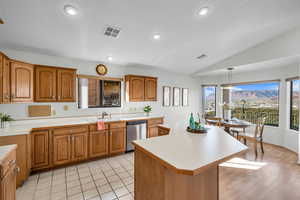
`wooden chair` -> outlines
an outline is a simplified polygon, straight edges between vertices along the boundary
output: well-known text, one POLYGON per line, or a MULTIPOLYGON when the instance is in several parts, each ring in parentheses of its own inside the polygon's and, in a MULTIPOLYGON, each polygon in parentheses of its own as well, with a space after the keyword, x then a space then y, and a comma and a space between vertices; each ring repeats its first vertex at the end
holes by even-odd
POLYGON ((207 125, 211 125, 221 127, 222 125, 221 120, 222 122, 222 118, 218 117, 207 117, 206 116, 205 121, 207 125), (209 120, 216 121, 214 122, 210 122, 209 120))
POLYGON ((257 157, 258 154, 257 149, 257 144, 260 143, 261 150, 264 155, 263 138, 263 133, 264 129, 265 117, 262 118, 259 118, 257 121, 255 129, 254 134, 250 133, 245 133, 239 136, 239 139, 243 139, 244 140, 244 144, 247 145, 247 140, 252 141, 254 144, 255 156, 257 157))
POLYGON ((245 128, 230 128, 230 133, 232 136, 237 138, 238 139, 240 134, 245 134, 245 128))

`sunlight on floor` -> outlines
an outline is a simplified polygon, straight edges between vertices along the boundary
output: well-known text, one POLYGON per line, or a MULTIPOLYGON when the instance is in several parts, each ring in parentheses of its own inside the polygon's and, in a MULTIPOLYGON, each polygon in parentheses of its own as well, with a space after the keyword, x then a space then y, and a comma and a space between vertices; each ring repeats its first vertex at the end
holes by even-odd
POLYGON ((250 161, 240 158, 234 158, 230 160, 221 164, 220 165, 220 166, 225 167, 238 168, 242 169, 257 170, 268 164, 264 162, 250 161))

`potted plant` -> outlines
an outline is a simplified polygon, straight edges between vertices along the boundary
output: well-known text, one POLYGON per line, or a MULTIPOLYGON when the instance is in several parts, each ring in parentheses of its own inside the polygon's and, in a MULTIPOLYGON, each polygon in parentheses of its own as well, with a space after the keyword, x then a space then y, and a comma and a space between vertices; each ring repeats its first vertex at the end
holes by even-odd
POLYGON ((1 128, 5 128, 9 126, 9 122, 14 120, 10 115, 2 113, 0 113, 1 127, 1 128))
POLYGON ((144 109, 144 111, 148 117, 151 111, 152 111, 152 107, 148 105, 149 106, 145 106, 144 109))

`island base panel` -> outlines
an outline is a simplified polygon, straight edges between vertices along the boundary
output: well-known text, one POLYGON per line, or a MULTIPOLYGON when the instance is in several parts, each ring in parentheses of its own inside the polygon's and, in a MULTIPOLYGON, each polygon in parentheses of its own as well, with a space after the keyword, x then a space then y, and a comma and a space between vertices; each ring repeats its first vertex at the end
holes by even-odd
POLYGON ((137 148, 135 150, 135 161, 134 165, 135 171, 135 179, 134 186, 135 200, 205 200, 218 200, 218 166, 213 166, 209 168, 202 173, 194 176, 177 173, 173 170, 165 167, 157 160, 151 157, 142 151, 137 148))

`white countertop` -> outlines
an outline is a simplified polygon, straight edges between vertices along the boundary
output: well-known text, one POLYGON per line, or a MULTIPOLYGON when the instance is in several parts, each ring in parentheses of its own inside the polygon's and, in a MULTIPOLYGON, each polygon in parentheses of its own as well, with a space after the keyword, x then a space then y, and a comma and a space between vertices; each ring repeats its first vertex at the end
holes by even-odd
POLYGON ((4 159, 7 155, 8 154, 12 151, 12 150, 17 148, 17 145, 6 145, 4 146, 0 146, 0 164, 2 163, 4 159))
POLYGON ((149 139, 134 141, 135 145, 145 151, 158 160, 164 165, 177 171, 177 173, 182 173, 191 175, 195 175, 202 172, 200 171, 212 164, 218 164, 224 161, 224 159, 228 158, 241 152, 247 150, 247 147, 231 136, 222 129, 215 127, 210 127, 207 134, 193 134, 183 130, 182 132, 169 135, 151 138, 149 139))
POLYGON ((60 118, 44 119, 28 120, 16 121, 12 122, 10 126, 6 128, 0 129, 0 136, 10 136, 15 135, 30 134, 31 130, 35 128, 53 127, 57 126, 74 125, 88 124, 95 123, 100 120, 105 121, 103 122, 123 121, 147 119, 162 117, 164 117, 160 115, 156 115, 154 114, 149 116, 141 115, 135 116, 137 115, 131 116, 114 117, 110 118, 100 119, 97 117, 76 117, 60 118))

